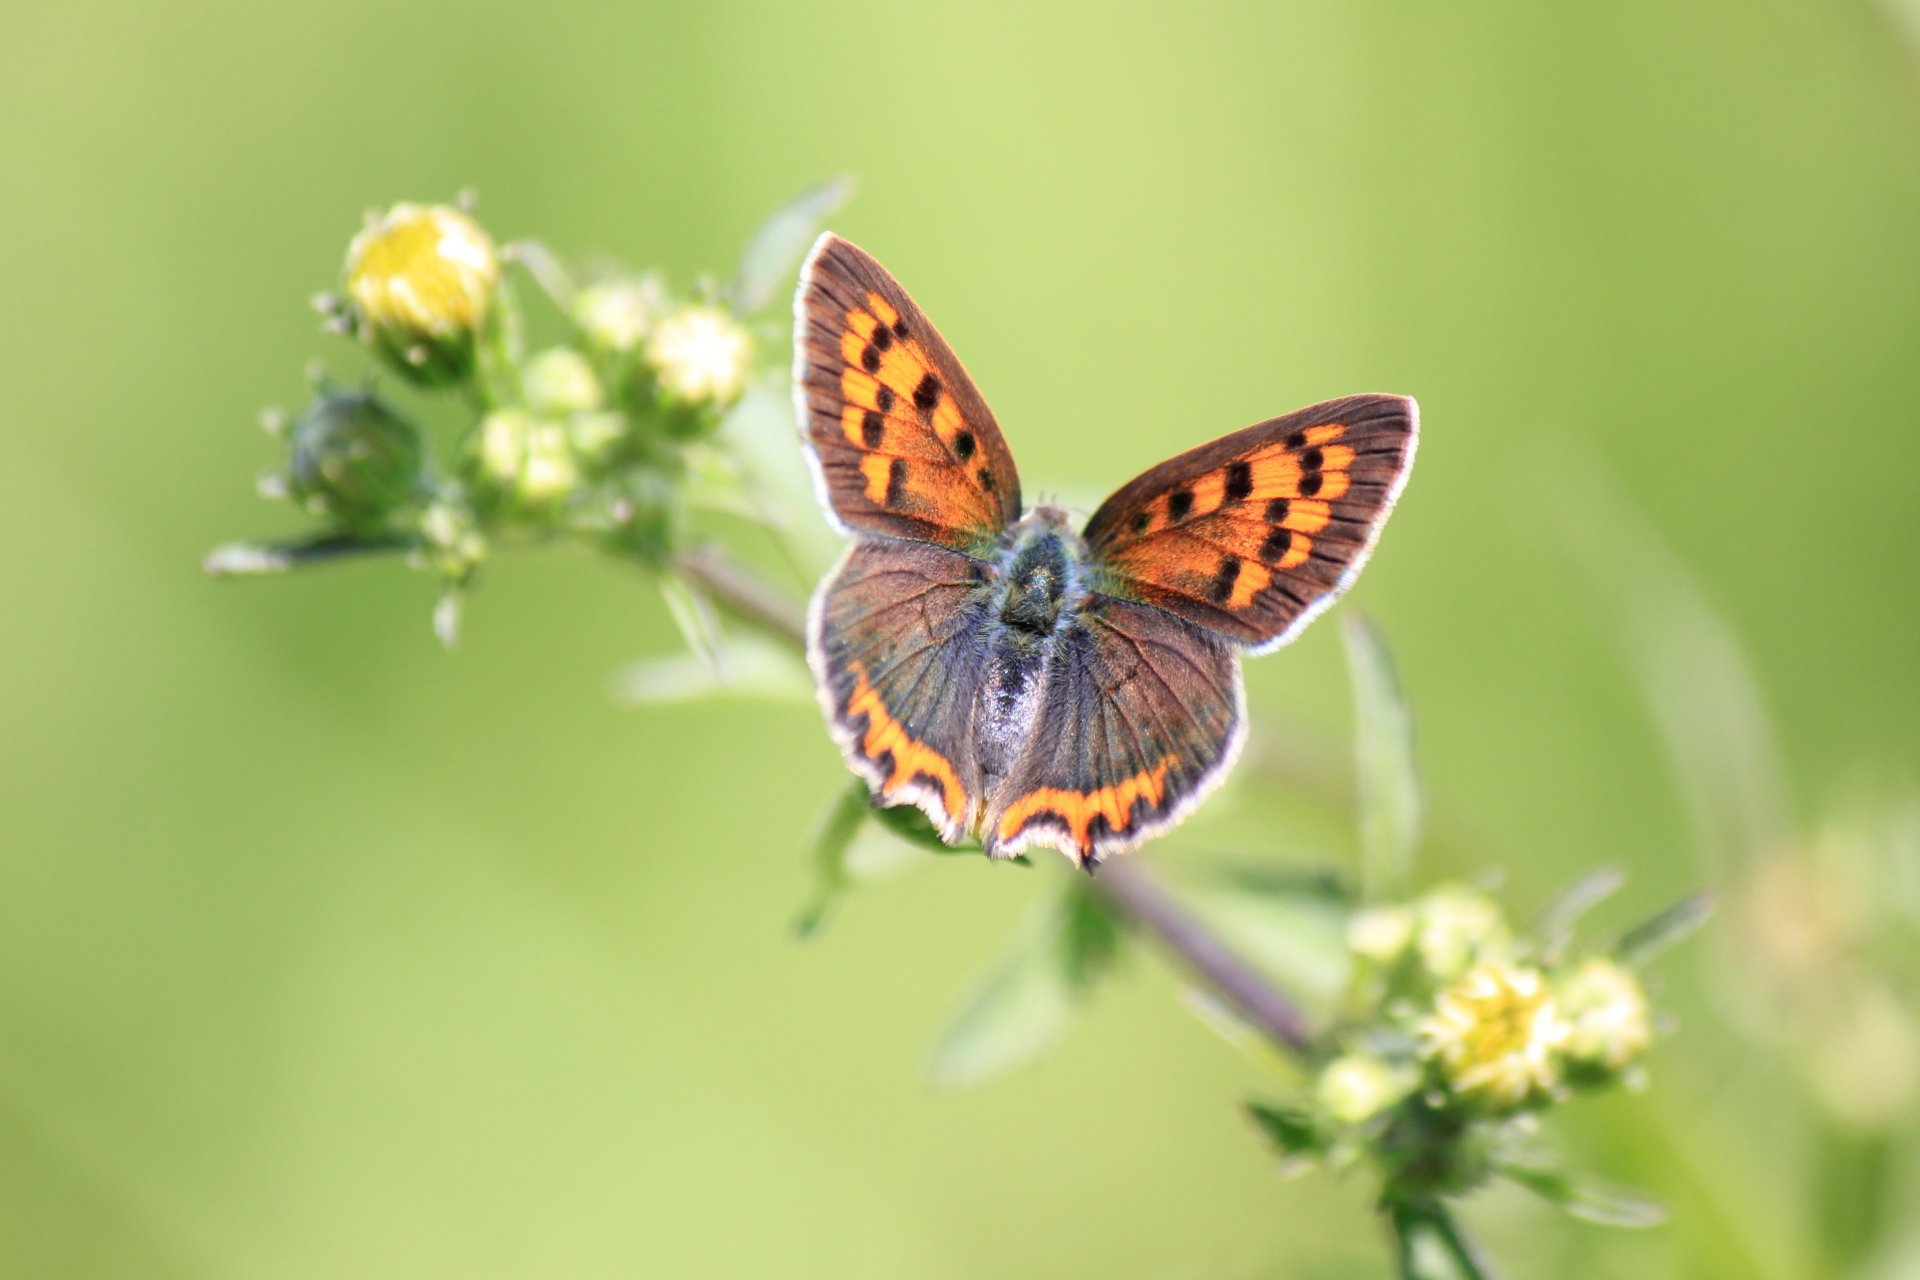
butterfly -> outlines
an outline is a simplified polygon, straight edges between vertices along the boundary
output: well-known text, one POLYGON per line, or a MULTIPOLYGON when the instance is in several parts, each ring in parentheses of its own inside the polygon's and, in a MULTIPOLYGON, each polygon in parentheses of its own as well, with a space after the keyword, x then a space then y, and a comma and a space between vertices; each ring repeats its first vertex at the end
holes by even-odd
POLYGON ((1247 716, 1238 655, 1268 652, 1290 641, 1354 581, 1408 477, 1417 441, 1417 405, 1408 397, 1357 394, 1238 430, 1162 463, 1119 488, 1077 532, 1063 509, 1044 503, 1025 510, 1014 458, 989 408, 948 345, 898 282, 867 252, 828 232, 808 253, 795 298, 795 400, 806 452, 828 517, 854 540, 810 600, 806 652, 827 722, 849 766, 868 783, 877 805, 917 805, 949 845, 977 835, 990 857, 1011 857, 1035 845, 1055 848, 1086 869, 1177 824, 1229 771, 1245 738, 1247 716))

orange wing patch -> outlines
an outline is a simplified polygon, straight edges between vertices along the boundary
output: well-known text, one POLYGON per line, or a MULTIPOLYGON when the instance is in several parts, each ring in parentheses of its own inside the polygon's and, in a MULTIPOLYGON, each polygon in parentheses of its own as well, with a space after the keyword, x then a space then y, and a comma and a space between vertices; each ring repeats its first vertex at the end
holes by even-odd
POLYGON ((1095 856, 1092 823, 1096 817, 1104 819, 1108 831, 1118 833, 1129 829, 1135 804, 1143 799, 1156 809, 1164 802, 1166 774, 1176 761, 1171 754, 1152 767, 1115 784, 1089 792, 1045 787, 1015 798, 1003 812, 995 828, 997 842, 1003 845, 1016 837, 1029 824, 1046 816, 1064 823, 1084 862, 1095 856))
POLYGON ((848 242, 827 235, 809 256, 796 309, 796 394, 829 504, 841 519, 854 527, 971 550, 990 539, 1019 515, 1019 483, 1010 452, 984 401, 933 326, 878 263, 848 242))
POLYGON ((882 799, 894 799, 918 778, 928 778, 938 789, 948 822, 968 814, 966 792, 950 759, 910 736, 904 727, 892 717, 877 691, 869 683, 865 669, 857 663, 850 666, 857 682, 844 710, 849 721, 865 716, 868 725, 859 746, 866 758, 877 763, 884 756, 890 757, 894 768, 879 789, 882 799))
POLYGON ((1331 402, 1237 432, 1158 466, 1117 491, 1091 520, 1085 533, 1116 594, 1144 599, 1245 643, 1263 646, 1291 633, 1295 620, 1308 617, 1344 587, 1363 560, 1404 478, 1415 438, 1413 402, 1394 396, 1359 396, 1331 402))

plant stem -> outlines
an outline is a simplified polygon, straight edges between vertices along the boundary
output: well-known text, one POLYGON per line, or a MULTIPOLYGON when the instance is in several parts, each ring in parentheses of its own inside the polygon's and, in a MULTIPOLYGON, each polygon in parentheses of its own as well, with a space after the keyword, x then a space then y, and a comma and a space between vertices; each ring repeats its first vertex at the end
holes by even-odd
POLYGON ((1467 1238, 1446 1206, 1438 1201, 1397 1201, 1388 1208, 1387 1215, 1400 1274, 1404 1280, 1496 1280, 1496 1275, 1474 1244, 1467 1238), (1422 1239, 1432 1242, 1441 1256, 1439 1260, 1420 1247, 1422 1239), (1446 1270, 1437 1272, 1426 1266, 1429 1261, 1443 1261, 1446 1270))
MULTIPOLYGON (((1175 896, 1139 861, 1106 863, 1093 878, 1094 888, 1112 911, 1156 939, 1263 1033, 1289 1052, 1304 1056, 1313 1045, 1308 1023, 1301 1009, 1210 932, 1181 906, 1175 896)), ((795 645, 805 645, 804 612, 790 596, 717 550, 711 548, 680 553, 674 566, 722 606, 795 645)))
POLYGON ((1244 1017, 1276 1043, 1301 1056, 1312 1049, 1312 1037, 1303 1012, 1193 917, 1158 879, 1140 863, 1115 861, 1102 866, 1093 877, 1092 887, 1108 906, 1153 936, 1230 1003, 1244 1017))

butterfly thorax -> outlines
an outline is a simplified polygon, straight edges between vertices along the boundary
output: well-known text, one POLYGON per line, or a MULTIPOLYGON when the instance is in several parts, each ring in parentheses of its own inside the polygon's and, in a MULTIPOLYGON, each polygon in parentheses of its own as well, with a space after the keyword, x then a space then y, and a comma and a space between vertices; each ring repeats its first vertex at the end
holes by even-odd
POLYGON ((1068 524, 1066 513, 1045 503, 1023 517, 1004 537, 999 558, 997 615, 1017 643, 1038 647, 1051 636, 1085 595, 1085 545, 1068 524))

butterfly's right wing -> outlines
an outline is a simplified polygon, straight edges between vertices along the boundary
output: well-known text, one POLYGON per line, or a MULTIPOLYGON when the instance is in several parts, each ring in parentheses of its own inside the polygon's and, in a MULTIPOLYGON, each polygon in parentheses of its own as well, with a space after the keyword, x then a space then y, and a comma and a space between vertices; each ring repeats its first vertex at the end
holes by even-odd
POLYGON ((1088 869, 1104 857, 1127 850, 1178 822, 1227 774, 1245 737, 1245 711, 1238 659, 1228 640, 1159 608, 1095 594, 1088 598, 1053 643, 1036 721, 1012 770, 990 797, 982 832, 986 851, 996 857, 1012 856, 1034 844, 1055 848, 1088 869))
POLYGON ((808 612, 807 649, 822 708, 849 767, 867 780, 878 805, 913 804, 927 814, 948 844, 958 843, 971 829, 983 790, 972 721, 986 669, 986 639, 992 612, 987 566, 967 555, 925 542, 861 536, 822 583, 808 612))
POLYGON ((984 551, 1020 513, 1019 479, 1010 451, 988 407, 950 348, 896 280, 865 251, 829 233, 821 237, 805 261, 795 302, 795 392, 799 416, 823 502, 837 522, 850 529, 930 542, 963 550, 984 551))

